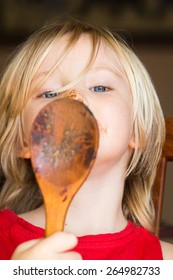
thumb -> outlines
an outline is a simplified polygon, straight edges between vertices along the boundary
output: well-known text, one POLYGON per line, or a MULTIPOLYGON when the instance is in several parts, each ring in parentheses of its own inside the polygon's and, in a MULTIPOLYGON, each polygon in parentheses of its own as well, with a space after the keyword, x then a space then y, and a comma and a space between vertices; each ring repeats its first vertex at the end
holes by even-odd
POLYGON ((78 241, 77 237, 74 234, 65 232, 57 232, 46 238, 42 239, 40 239, 40 241, 39 245, 44 246, 45 251, 46 249, 51 250, 52 248, 52 251, 59 253, 65 252, 71 250, 77 245, 78 241))

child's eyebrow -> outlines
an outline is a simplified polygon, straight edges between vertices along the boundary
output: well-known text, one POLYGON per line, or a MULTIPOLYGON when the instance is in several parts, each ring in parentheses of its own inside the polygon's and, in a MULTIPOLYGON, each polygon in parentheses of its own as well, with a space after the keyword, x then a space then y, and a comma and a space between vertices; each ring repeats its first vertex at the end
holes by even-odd
POLYGON ((102 73, 106 71, 106 72, 111 74, 112 76, 112 74, 116 76, 122 80, 124 80, 126 76, 125 72, 122 71, 116 67, 100 66, 96 66, 92 67, 89 71, 91 73, 96 71, 98 73, 102 73))
POLYGON ((33 79, 35 79, 33 80, 41 78, 49 74, 51 72, 49 71, 41 71, 43 72, 36 73, 36 74, 33 79))
POLYGON ((50 75, 48 74, 52 71, 50 70, 46 71, 44 71, 36 73, 33 78, 31 82, 31 89, 32 87, 32 86, 36 85, 42 82, 42 79, 44 82, 44 78, 48 76, 50 75))

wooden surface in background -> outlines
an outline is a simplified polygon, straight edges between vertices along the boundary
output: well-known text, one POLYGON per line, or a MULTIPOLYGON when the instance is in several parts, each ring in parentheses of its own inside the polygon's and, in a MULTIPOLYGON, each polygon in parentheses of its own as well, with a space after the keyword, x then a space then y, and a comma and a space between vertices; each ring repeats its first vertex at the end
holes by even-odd
POLYGON ((173 118, 167 118, 165 119, 166 129, 166 137, 162 155, 158 169, 155 183, 154 188, 154 198, 156 213, 156 225, 155 232, 158 236, 160 233, 160 228, 161 218, 163 206, 163 201, 165 186, 166 171, 167 167, 167 162, 169 161, 173 161, 173 118))

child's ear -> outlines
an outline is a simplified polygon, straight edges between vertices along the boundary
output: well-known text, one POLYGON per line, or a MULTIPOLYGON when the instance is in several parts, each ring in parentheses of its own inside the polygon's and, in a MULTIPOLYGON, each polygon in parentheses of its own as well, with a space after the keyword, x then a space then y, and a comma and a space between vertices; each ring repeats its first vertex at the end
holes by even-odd
POLYGON ((130 147, 128 148, 135 149, 136 148, 136 144, 134 135, 133 134, 132 138, 131 138, 128 146, 130 147))
POLYGON ((19 158, 23 158, 30 159, 31 157, 30 150, 28 146, 26 146, 22 148, 18 155, 19 158))

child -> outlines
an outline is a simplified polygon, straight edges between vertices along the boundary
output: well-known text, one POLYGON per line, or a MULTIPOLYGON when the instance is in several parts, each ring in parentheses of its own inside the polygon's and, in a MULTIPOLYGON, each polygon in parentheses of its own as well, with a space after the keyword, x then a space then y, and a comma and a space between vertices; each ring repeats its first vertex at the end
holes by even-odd
POLYGON ((164 120, 158 99, 148 74, 144 67, 129 47, 116 35, 112 35, 108 30, 70 19, 61 23, 57 22, 44 27, 31 36, 27 42, 19 49, 3 75, 0 87, 0 136, 1 178, 4 182, 0 198, 0 259, 133 259, 173 259, 173 246, 161 241, 153 234, 155 217, 152 199, 152 187, 164 139, 164 120), (45 217, 44 204, 31 167, 30 160, 29 135, 34 118, 42 107, 56 99, 64 97, 76 99, 86 104, 93 113, 98 123, 100 136, 98 154, 93 168, 87 179, 73 199, 67 213, 64 232, 56 233, 44 239, 45 217))

